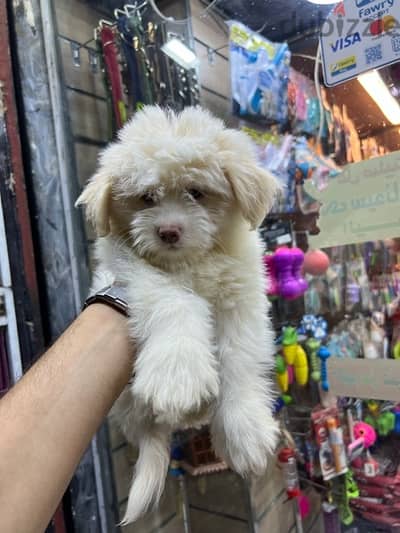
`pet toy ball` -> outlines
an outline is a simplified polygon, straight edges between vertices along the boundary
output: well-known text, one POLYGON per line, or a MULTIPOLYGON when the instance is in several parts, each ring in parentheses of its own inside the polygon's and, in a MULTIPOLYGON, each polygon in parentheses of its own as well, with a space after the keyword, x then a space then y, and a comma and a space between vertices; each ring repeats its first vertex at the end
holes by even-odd
POLYGON ((311 379, 315 382, 319 382, 321 378, 320 365, 318 359, 317 353, 321 345, 320 341, 314 338, 309 338, 306 343, 306 348, 308 352, 310 359, 312 372, 311 373, 311 379))
POLYGON ((294 364, 297 352, 298 340, 297 330, 293 327, 289 326, 283 329, 283 338, 282 342, 283 346, 283 353, 287 364, 292 365, 294 364))
POLYGON ((327 347, 323 346, 321 346, 318 351, 318 357, 320 358, 321 362, 321 384, 322 388, 325 392, 329 391, 329 386, 327 366, 327 359, 331 356, 330 352, 327 347))
POLYGON ((315 276, 323 275, 328 269, 330 264, 330 260, 327 254, 320 250, 311 250, 305 254, 304 260, 303 267, 304 272, 309 274, 315 276))
POLYGON ((367 449, 374 445, 376 441, 377 437, 376 432, 374 428, 368 424, 364 422, 358 422, 354 424, 354 434, 355 440, 362 439, 364 448, 367 449))
POLYGON ((289 377, 287 368, 286 363, 284 359, 280 354, 276 358, 276 366, 275 366, 277 377, 277 381, 280 388, 283 393, 285 393, 288 391, 289 383, 289 377))
POLYGON ((296 381, 300 386, 306 385, 308 381, 309 370, 307 358, 306 354, 303 348, 299 344, 297 347, 296 355, 294 363, 294 369, 296 381))

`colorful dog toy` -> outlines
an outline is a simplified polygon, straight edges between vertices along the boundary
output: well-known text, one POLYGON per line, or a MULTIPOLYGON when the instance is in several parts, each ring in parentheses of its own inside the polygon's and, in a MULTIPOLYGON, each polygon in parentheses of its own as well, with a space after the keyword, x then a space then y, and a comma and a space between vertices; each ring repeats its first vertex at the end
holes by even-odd
POLYGON ((304 334, 313 337, 321 342, 327 335, 328 325, 326 320, 322 317, 317 316, 309 314, 310 315, 304 315, 301 321, 299 331, 304 334))
POLYGON ((319 276, 325 274, 330 264, 330 260, 326 253, 320 250, 313 250, 309 251, 305 254, 304 261, 303 270, 307 273, 314 276, 319 276))
MULTIPOLYGON (((303 348, 298 343, 298 335, 296 329, 290 326, 283 329, 283 340, 282 340, 284 359, 286 363, 286 368, 288 375, 289 384, 291 384, 295 379, 298 384, 302 386, 306 385, 308 381, 309 371, 307 356, 303 348)), ((284 376, 281 361, 280 364, 280 369, 281 373, 278 382, 285 379, 284 376)))
POLYGON ((328 390, 329 392, 329 386, 327 366, 327 361, 330 356, 330 352, 326 346, 321 346, 318 351, 318 357, 320 358, 321 362, 321 385, 323 390, 327 392, 328 390))
POLYGON ((312 370, 311 375, 311 379, 315 382, 319 382, 321 378, 320 365, 318 358, 317 353, 321 345, 320 341, 314 338, 309 338, 306 343, 306 348, 308 352, 311 364, 311 368, 312 370))
POLYGON ((298 341, 298 335, 296 329, 293 327, 289 326, 283 329, 283 338, 282 342, 283 346, 283 352, 287 365, 294 365, 294 363, 297 351, 298 341))
POLYGON ((367 449, 374 445, 376 441, 377 437, 376 433, 374 428, 368 424, 364 422, 358 422, 354 424, 354 434, 355 440, 353 443, 354 446, 358 439, 359 440, 362 441, 364 448, 367 449))
POLYGON ((309 370, 307 356, 303 348, 299 345, 297 345, 296 355, 294 363, 294 368, 295 378, 298 385, 303 386, 307 384, 308 380, 309 370))
POLYGON ((279 289, 279 293, 284 299, 292 300, 301 296, 307 289, 308 285, 301 275, 301 269, 304 258, 303 252, 297 248, 290 249, 286 247, 281 247, 273 255, 271 261, 273 265, 273 269, 276 274, 279 289))
POLYGON ((289 383, 289 376, 286 363, 284 359, 281 355, 278 355, 275 361, 276 365, 276 369, 277 381, 280 388, 283 393, 285 393, 288 391, 289 383))

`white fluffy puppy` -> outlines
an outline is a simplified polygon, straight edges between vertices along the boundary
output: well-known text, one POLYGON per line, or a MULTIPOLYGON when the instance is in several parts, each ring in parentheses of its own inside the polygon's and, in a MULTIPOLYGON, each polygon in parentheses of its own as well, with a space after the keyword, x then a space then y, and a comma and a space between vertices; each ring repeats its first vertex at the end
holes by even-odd
POLYGON ((101 154, 99 168, 76 203, 86 205, 86 213, 97 229, 96 258, 98 263, 93 290, 98 290, 113 282, 125 284, 131 313, 130 334, 137 347, 133 381, 117 400, 114 411, 128 440, 138 445, 139 453, 124 522, 134 521, 153 503, 157 502, 163 490, 169 463, 169 444, 172 430, 210 422, 215 452, 240 474, 262 473, 277 441, 278 429, 271 413, 272 392, 268 374, 272 363, 273 339, 264 291, 264 276, 261 258, 262 249, 255 230, 272 205, 277 185, 273 177, 258 167, 251 143, 244 133, 225 128, 222 122, 200 108, 188 108, 178 115, 148 106, 136 115, 119 133, 118 139, 101 154))

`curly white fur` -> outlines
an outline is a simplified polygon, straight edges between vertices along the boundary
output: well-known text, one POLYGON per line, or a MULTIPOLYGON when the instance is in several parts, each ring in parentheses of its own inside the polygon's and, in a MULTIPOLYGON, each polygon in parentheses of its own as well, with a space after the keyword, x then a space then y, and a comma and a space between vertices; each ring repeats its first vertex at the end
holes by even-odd
POLYGON ((276 181, 257 165, 251 144, 244 133, 227 129, 207 112, 198 108, 189 108, 177 115, 151 106, 138 113, 120 132, 118 140, 101 154, 99 169, 76 203, 86 205, 86 212, 96 227, 99 238, 96 245, 97 269, 92 290, 97 290, 114 281, 126 284, 131 313, 130 331, 137 347, 133 384, 126 388, 114 406, 114 411, 129 441, 139 446, 139 455, 123 523, 133 522, 152 504, 157 503, 163 490, 169 462, 169 440, 173 430, 210 422, 215 451, 241 474, 261 474, 276 443, 278 429, 271 413, 272 394, 268 374, 272 365, 273 340, 264 289, 261 249, 255 229, 272 205, 276 188, 276 181), (164 242, 160 237, 160 228, 175 229, 177 242, 164 242))

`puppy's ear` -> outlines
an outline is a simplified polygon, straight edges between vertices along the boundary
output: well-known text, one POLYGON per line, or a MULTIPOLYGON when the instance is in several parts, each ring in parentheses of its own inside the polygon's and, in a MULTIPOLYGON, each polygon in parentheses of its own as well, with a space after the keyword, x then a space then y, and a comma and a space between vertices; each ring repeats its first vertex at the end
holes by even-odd
POLYGON ((96 232, 99 237, 105 237, 110 231, 110 220, 109 222, 110 213, 112 178, 101 168, 90 180, 77 200, 74 206, 85 205, 86 209, 86 216, 92 223, 95 228, 96 232))
POLYGON ((243 216, 250 224, 251 228, 254 230, 261 224, 273 205, 278 188, 276 179, 267 171, 260 168, 254 164, 247 164, 243 162, 237 167, 231 168, 224 173, 231 184, 233 192, 243 216))
POLYGON ((222 137, 222 166, 224 173, 232 188, 235 197, 243 216, 250 224, 252 229, 256 229, 262 222, 272 207, 279 188, 277 180, 270 172, 259 167, 257 161, 255 151, 248 136, 241 132, 230 130, 225 130, 222 137))

